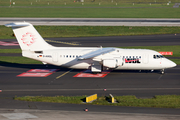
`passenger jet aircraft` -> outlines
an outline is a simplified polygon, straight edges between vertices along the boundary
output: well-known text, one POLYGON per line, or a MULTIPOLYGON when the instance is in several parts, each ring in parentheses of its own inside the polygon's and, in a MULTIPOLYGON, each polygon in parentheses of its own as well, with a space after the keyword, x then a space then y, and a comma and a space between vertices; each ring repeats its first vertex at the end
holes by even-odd
POLYGON ((13 23, 7 24, 4 26, 11 27, 12 27, 13 31, 22 50, 22 56, 41 61, 45 64, 50 64, 76 69, 89 69, 94 73, 100 72, 105 69, 136 70, 160 70, 162 74, 164 73, 164 69, 169 68, 175 67, 176 65, 175 63, 165 58, 159 53, 155 51, 146 49, 124 49, 111 47, 107 48, 98 47, 55 47, 47 43, 36 30, 33 26, 32 24, 25 22, 22 22, 18 23, 13 23))

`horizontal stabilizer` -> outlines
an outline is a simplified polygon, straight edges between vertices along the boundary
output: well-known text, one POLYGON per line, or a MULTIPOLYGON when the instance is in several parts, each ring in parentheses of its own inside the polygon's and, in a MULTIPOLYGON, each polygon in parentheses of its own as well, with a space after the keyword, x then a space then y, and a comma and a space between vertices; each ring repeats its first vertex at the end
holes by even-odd
POLYGON ((101 48, 99 49, 95 50, 97 51, 93 51, 84 55, 78 58, 81 59, 87 59, 96 57, 100 55, 105 54, 110 52, 115 51, 115 48, 101 48))

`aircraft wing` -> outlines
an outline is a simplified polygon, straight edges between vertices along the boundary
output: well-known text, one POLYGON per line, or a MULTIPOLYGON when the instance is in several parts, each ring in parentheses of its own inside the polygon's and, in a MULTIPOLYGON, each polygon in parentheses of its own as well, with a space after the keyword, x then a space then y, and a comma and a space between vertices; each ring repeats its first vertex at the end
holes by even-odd
POLYGON ((7 27, 22 27, 29 26, 31 24, 24 22, 25 23, 21 22, 19 23, 11 23, 4 25, 7 27))
POLYGON ((84 59, 87 59, 96 57, 100 55, 105 54, 110 52, 115 51, 115 48, 102 48, 98 49, 89 53, 86 54, 78 58, 82 60, 84 59))

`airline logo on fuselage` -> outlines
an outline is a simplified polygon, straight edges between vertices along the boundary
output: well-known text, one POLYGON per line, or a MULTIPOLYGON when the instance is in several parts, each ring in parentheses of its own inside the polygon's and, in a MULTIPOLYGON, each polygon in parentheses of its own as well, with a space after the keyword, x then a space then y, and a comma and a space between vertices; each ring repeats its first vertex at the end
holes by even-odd
POLYGON ((127 57, 123 60, 125 60, 125 63, 141 63, 140 59, 141 60, 140 58, 142 57, 140 56, 135 58, 133 57, 134 58, 128 57, 127 57))

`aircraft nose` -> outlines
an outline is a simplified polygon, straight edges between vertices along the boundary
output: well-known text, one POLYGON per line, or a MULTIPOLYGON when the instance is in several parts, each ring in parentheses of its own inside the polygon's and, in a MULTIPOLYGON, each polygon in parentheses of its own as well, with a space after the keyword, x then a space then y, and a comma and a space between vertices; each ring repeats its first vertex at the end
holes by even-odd
POLYGON ((166 66, 168 67, 166 68, 171 68, 176 66, 176 63, 172 62, 174 61, 168 60, 166 66))
POLYGON ((171 67, 175 67, 176 65, 177 64, 171 61, 170 65, 171 67))

